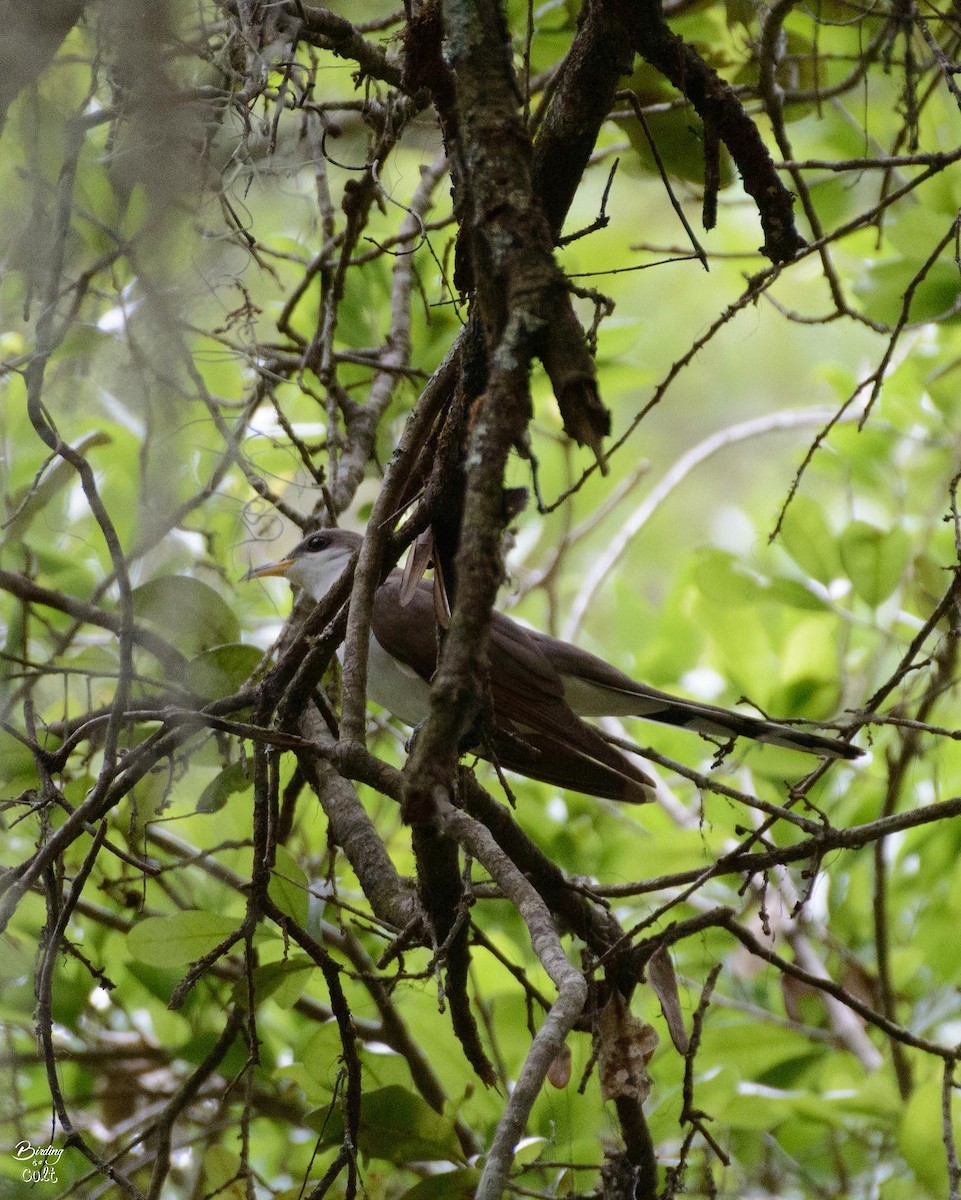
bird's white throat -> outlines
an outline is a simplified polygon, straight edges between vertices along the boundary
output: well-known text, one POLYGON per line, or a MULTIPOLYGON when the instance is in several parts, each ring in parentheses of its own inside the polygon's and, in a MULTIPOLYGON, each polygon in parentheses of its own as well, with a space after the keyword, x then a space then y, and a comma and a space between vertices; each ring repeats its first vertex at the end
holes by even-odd
POLYGON ((303 589, 316 601, 321 601, 340 579, 348 568, 353 557, 352 547, 327 547, 323 553, 302 555, 294 560, 288 569, 286 577, 303 589))

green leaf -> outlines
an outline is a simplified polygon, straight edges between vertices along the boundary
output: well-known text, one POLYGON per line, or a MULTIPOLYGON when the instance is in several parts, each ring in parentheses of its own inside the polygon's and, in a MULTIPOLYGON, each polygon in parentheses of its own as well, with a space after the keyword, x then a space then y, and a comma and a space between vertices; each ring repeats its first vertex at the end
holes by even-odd
POLYGON ((475 1168, 469 1167, 426 1177, 402 1194, 401 1200, 472 1200, 480 1177, 480 1172, 475 1168))
POLYGON ((794 579, 781 576, 773 576, 770 581, 768 592, 769 598, 791 608, 806 610, 822 611, 827 608, 825 601, 808 587, 794 579))
POLYGON ((340 1060, 343 1050, 339 1029, 335 1021, 330 1020, 319 1027, 308 1039, 301 1049, 299 1056, 300 1063, 315 1086, 315 1090, 321 1090, 329 1094, 336 1087, 340 1060))
MULTIPOLYGON (((673 89, 655 69, 646 63, 637 63, 628 85, 648 108, 645 120, 650 139, 635 115, 615 118, 615 122, 626 134, 636 154, 634 161, 625 165, 639 166, 643 171, 660 175, 660 170, 650 144, 652 140, 662 164, 668 174, 702 186, 705 173, 703 124, 691 105, 676 107, 663 104, 673 98, 673 89)), ((718 148, 719 181, 721 188, 729 187, 736 177, 728 149, 721 143, 718 148)))
POLYGON ((784 641, 781 656, 781 678, 788 683, 796 683, 809 680, 836 684, 837 670, 837 655, 832 624, 823 617, 809 617, 795 625, 784 641))
MULTIPOLYGON (((787 1062, 812 1054, 810 1043, 800 1035, 786 1030, 754 1023, 746 1025, 733 1019, 717 1020, 709 1032, 706 1027, 702 1043, 705 1053, 705 1063, 722 1066, 743 1079, 756 1079, 787 1062)), ((712 1076, 705 1084, 705 1107, 709 1108, 708 1089, 717 1086, 723 1095, 722 1081, 712 1076)))
POLYGON ((247 1194, 243 1179, 243 1170, 240 1158, 224 1147, 213 1144, 205 1147, 203 1157, 203 1171, 206 1194, 210 1196, 217 1196, 219 1200, 244 1200, 247 1194))
MULTIPOLYGON (((451 1121, 439 1114, 417 1095, 398 1085, 392 1085, 363 1094, 358 1145, 365 1156, 400 1164, 415 1161, 463 1161, 463 1155, 451 1121)), ((314 1111, 308 1118, 311 1128, 322 1131, 322 1144, 335 1145, 342 1141, 344 1129, 340 1110, 331 1112, 326 1107, 314 1111)))
POLYGON ((913 257, 900 258, 871 264, 855 285, 854 290, 863 303, 866 314, 873 319, 891 324, 900 318, 906 293, 910 286, 914 286, 907 320, 913 323, 941 318, 946 321, 956 322, 958 317, 955 311, 961 286, 958 267, 946 256, 929 267, 920 283, 916 282, 924 264, 922 259, 913 257))
POLYGON ((530 1136, 524 1138, 515 1146, 514 1151, 513 1163, 515 1167, 525 1166, 534 1162, 542 1155, 549 1144, 546 1138, 539 1136, 530 1136))
POLYGON ((705 598, 715 603, 727 606, 738 606, 754 603, 763 597, 767 587, 766 582, 747 571, 731 552, 714 549, 706 549, 699 552, 694 572, 695 583, 705 598))
POLYGON ((939 409, 947 415, 955 414, 961 397, 961 388, 959 388, 959 370, 961 370, 961 361, 956 359, 945 365, 940 363, 936 369, 930 372, 925 379, 925 389, 939 409))
POLYGON ((842 565, 836 538, 832 532, 821 507, 812 498, 798 495, 788 505, 780 530, 781 543, 800 568, 822 584, 827 584, 842 574, 842 565))
POLYGON ((299 925, 304 926, 307 922, 309 910, 309 881, 304 871, 285 847, 277 846, 275 862, 268 889, 268 896, 282 911, 299 925))
MULTIPOLYGON (((12 506, 15 514, 5 525, 3 531, 3 541, 10 543, 22 541, 33 519, 40 513, 49 509, 54 499, 58 494, 74 484, 76 480, 76 469, 65 458, 53 458, 38 481, 13 498, 12 506)), ((89 449, 110 444, 112 438, 103 431, 94 431, 76 441, 71 448, 79 454, 84 456, 89 449)))
POLYGON ((252 781, 245 764, 240 761, 229 765, 223 770, 203 789, 197 804, 197 812, 210 814, 221 810, 227 803, 230 797, 249 789, 252 781))
POLYGON ((947 1172, 942 1137, 941 1114, 941 1089, 939 1081, 932 1079, 915 1089, 904 1107, 898 1135, 898 1145, 906 1161, 925 1190, 925 1194, 935 1198, 947 1195, 947 1172))
POLYGON ((233 694, 244 684, 262 660, 264 654, 257 647, 240 643, 231 643, 217 646, 205 651, 186 665, 185 684, 189 689, 208 700, 220 699, 233 694))
POLYGON ((27 978, 32 975, 35 959, 35 952, 19 938, 8 935, 5 939, 0 957, 0 981, 7 985, 18 979, 27 978))
POLYGON ((0 782, 11 783, 16 779, 32 783, 35 779, 36 764, 33 755, 27 746, 4 730, 0 728, 0 782))
MULTIPOLYGON (((300 997, 312 974, 317 969, 315 963, 306 954, 296 954, 285 960, 262 965, 254 970, 255 997, 258 1003, 271 998, 282 1008, 291 1008, 300 997)), ((239 979, 233 991, 234 1002, 246 1006, 248 996, 246 979, 239 979)))
POLYGON ((44 543, 31 548, 31 553, 35 555, 39 569, 38 581, 70 595, 81 596, 89 595, 96 585, 97 579, 87 558, 74 553, 67 553, 55 546, 44 543))
POLYGON ((137 923, 127 935, 128 948, 135 958, 150 965, 164 967, 183 966, 198 960, 237 930, 237 919, 219 914, 194 910, 188 910, 168 917, 147 918, 137 923))
POLYGON ((840 553, 842 564, 858 596, 873 607, 878 606, 892 594, 902 579, 910 557, 910 540, 902 528, 895 527, 886 532, 864 521, 852 521, 843 532, 840 541, 840 553))
POLYGON ((190 576, 160 576, 134 589, 133 604, 136 615, 152 622, 173 638, 180 649, 186 653, 200 651, 225 643, 237 642, 239 635, 239 621, 225 601, 212 587, 190 576))

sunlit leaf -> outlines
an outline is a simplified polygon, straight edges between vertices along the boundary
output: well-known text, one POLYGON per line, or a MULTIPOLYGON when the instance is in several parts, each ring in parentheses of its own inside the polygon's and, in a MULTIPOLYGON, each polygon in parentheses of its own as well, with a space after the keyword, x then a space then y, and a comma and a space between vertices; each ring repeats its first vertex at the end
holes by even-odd
POLYGON ((301 926, 306 925, 309 911, 309 883, 305 873, 287 849, 283 846, 278 846, 268 889, 269 896, 283 912, 301 926))
POLYGON ((825 585, 841 574, 842 568, 837 539, 832 533, 821 506, 810 497, 799 495, 793 498, 785 511, 780 532, 780 541, 797 564, 812 577, 825 585))
POLYGON ((127 937, 127 943, 134 957, 147 964, 160 967, 182 966, 194 962, 216 947, 222 941, 236 932, 238 923, 236 919, 214 913, 188 910, 166 917, 148 917, 134 925, 127 937))
POLYGON ((910 557, 910 538, 898 525, 886 531, 862 521, 853 521, 843 531, 840 541, 840 553, 842 564, 858 595, 871 606, 878 606, 892 594, 902 579, 910 557))
POLYGON ((877 320, 892 323, 900 318, 906 290, 911 286, 913 290, 907 318, 913 322, 944 318, 954 321, 958 320, 956 309, 961 291, 961 276, 956 265, 946 258, 934 263, 921 278, 924 263, 922 258, 908 258, 872 264, 857 282, 855 289, 868 315, 877 320))
MULTIPOLYGON (((933 1079, 915 1088, 905 1104, 898 1132, 898 1144, 925 1195, 935 1199, 947 1195, 947 1169, 942 1138, 942 1100, 940 1082, 933 1079)), ((955 1138, 960 1130, 955 1120, 955 1138)))
POLYGON ((732 554, 718 550, 704 550, 699 555, 694 577, 699 588, 707 599, 728 606, 754 603, 763 596, 767 587, 766 582, 752 575, 732 554))

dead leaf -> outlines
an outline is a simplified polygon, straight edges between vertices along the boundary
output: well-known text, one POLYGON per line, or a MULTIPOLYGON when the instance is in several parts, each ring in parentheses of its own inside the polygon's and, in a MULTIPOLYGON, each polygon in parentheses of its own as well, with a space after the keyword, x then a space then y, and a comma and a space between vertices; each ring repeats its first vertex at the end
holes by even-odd
POLYGON ((689 1047, 689 1041, 684 1022, 676 977, 671 959, 666 947, 660 946, 647 963, 647 977, 658 998, 673 1044, 681 1055, 685 1055, 689 1047))
POLYGON ((555 1088, 562 1089, 566 1087, 570 1081, 572 1070, 572 1056, 569 1046, 565 1044, 552 1062, 546 1077, 555 1088))
POLYGON ((658 1044, 658 1036, 653 1027, 642 1022, 633 1015, 620 993, 616 991, 600 1014, 598 1025, 600 1044, 598 1067, 602 1098, 606 1100, 626 1098, 642 1102, 650 1092, 652 1084, 647 1066, 658 1044))

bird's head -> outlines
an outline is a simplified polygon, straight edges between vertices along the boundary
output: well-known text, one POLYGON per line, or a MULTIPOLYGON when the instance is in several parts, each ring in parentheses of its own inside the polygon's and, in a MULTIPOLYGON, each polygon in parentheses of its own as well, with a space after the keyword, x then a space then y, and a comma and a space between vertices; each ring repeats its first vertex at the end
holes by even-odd
POLYGON ((249 570, 242 580, 272 576, 282 576, 304 590, 316 601, 322 600, 349 567, 361 544, 362 536, 345 530, 325 529, 308 535, 283 559, 249 570))

